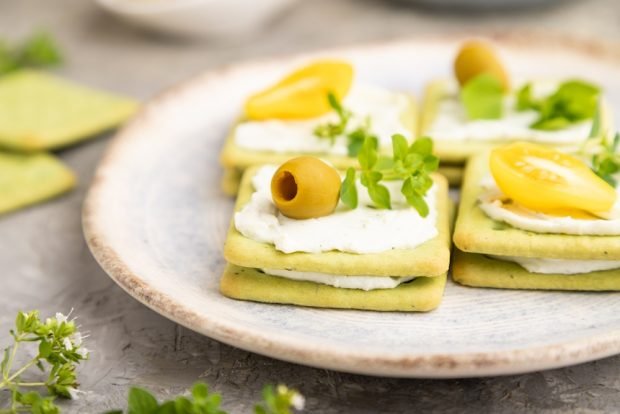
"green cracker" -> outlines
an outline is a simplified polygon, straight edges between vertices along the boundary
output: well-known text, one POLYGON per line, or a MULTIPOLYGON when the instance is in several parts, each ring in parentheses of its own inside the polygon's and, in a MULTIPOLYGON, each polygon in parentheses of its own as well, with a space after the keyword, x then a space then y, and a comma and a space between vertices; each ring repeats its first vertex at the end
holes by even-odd
POLYGON ((368 291, 357 289, 346 289, 310 282, 293 280, 265 274, 255 269, 240 267, 228 264, 225 269, 220 284, 220 290, 225 296, 236 299, 270 303, 276 303, 325 308, 353 309, 383 311, 416 311, 423 312, 432 310, 440 305, 446 281, 446 274, 434 277, 420 277, 391 289, 379 289, 368 291))
POLYGON ((0 152, 0 214, 4 213, 49 199, 68 191, 75 186, 76 180, 74 174, 57 159, 51 155, 43 153, 31 154, 19 154, 0 152))
MULTIPOLYGON (((434 140, 434 151, 443 163, 454 164, 463 164, 470 157, 488 150, 496 146, 513 142, 509 140, 493 141, 461 140, 453 140, 443 139, 437 136, 431 136, 434 140)), ((439 103, 444 95, 450 81, 443 79, 431 81, 426 87, 423 98, 419 126, 419 136, 429 135, 427 134, 438 112, 439 103)), ((612 131, 613 127, 611 112, 606 103, 603 101, 601 115, 601 131, 612 131)))
POLYGON ((456 249, 453 257, 452 272, 453 281, 467 286, 509 289, 561 290, 590 291, 613 291, 620 290, 620 269, 592 272, 588 273, 567 275, 563 274, 543 274, 531 273, 516 263, 494 259, 480 254, 465 253, 456 249))
POLYGON ((234 196, 238 193, 241 181, 243 175, 243 171, 235 168, 224 168, 222 177, 221 182, 221 188, 224 193, 229 196, 234 196))
MULTIPOLYGON (((230 178, 235 176, 227 173, 236 169, 240 178, 244 170, 250 166, 268 164, 279 165, 295 157, 306 155, 314 155, 330 163, 336 168, 345 170, 350 167, 358 168, 358 163, 357 158, 339 155, 333 155, 321 153, 313 154, 297 152, 283 153, 264 151, 259 151, 240 147, 236 145, 234 135, 236 127, 241 121, 240 121, 232 127, 232 129, 225 141, 223 149, 220 155, 220 162, 227 172, 223 177, 222 188, 225 193, 233 195, 237 192, 231 192, 235 188, 234 183, 230 178)), ((417 106, 413 98, 410 98, 410 107, 402 116, 403 122, 412 132, 414 137, 418 128, 417 123, 417 106)))
MULTIPOLYGON (((227 261, 240 267, 255 268, 264 268, 346 275, 401 276, 417 275, 422 276, 440 276, 448 271, 450 256, 450 207, 446 179, 440 175, 434 173, 433 178, 437 186, 438 218, 438 236, 413 249, 396 249, 380 253, 366 254, 359 254, 331 251, 317 254, 300 252, 286 254, 279 251, 271 244, 263 243, 247 238, 237 231, 232 220, 224 247, 224 255, 227 261)), ((254 191, 251 180, 258 167, 251 167, 244 175, 236 204, 235 211, 239 211, 249 200, 254 191)))
POLYGON ((4 76, 0 80, 0 147, 21 151, 37 151, 61 148, 73 144, 98 133, 116 126, 135 113, 138 104, 133 100, 83 87, 44 73, 30 70, 24 70, 4 76))
POLYGON ((596 236, 536 233, 515 228, 505 223, 492 220, 479 208, 478 197, 483 191, 480 185, 481 180, 489 171, 488 162, 489 154, 485 153, 471 159, 467 165, 461 195, 461 200, 453 238, 455 245, 464 252, 488 254, 501 256, 532 257, 558 259, 591 260, 620 260, 620 236, 596 236))
POLYGON ((438 173, 442 175, 447 179, 450 186, 457 187, 461 185, 463 177, 464 169, 462 165, 440 164, 438 169, 438 173))

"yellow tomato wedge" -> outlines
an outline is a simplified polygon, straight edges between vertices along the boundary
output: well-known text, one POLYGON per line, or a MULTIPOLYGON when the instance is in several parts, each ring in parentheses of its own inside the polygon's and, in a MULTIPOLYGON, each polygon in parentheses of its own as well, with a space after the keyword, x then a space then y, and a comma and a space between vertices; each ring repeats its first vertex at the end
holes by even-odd
POLYGON ((327 98, 328 93, 332 92, 340 101, 346 96, 350 89, 353 78, 353 67, 347 62, 336 60, 321 60, 299 69, 289 75, 274 85, 252 96, 246 101, 245 108, 246 116, 253 120, 276 119, 304 119, 317 117, 332 111, 327 98))
POLYGON ((490 158, 490 168, 495 181, 502 192, 516 203, 531 210, 556 215, 568 215, 581 218, 584 211, 594 214, 608 212, 616 201, 616 190, 592 171, 587 165, 576 157, 539 145, 523 142, 518 142, 492 150, 490 158))

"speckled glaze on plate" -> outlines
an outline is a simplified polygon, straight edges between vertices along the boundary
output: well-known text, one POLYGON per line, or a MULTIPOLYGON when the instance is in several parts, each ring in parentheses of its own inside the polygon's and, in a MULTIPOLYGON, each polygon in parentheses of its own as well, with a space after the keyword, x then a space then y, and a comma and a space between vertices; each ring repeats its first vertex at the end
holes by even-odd
MULTIPOLYGON (((441 38, 423 38, 245 64, 205 73, 153 99, 127 127, 118 133, 100 166, 85 203, 83 217, 86 240, 100 265, 123 289, 153 310, 191 329, 240 348, 301 364, 371 375, 413 377, 459 377, 509 374, 558 367, 605 357, 620 352, 620 293, 567 293, 514 291, 466 288, 449 282, 440 309, 426 314, 386 313, 315 309, 234 301, 218 294, 218 282, 224 263, 222 248, 234 201, 220 191, 221 172, 217 159, 224 138, 248 92, 259 89, 302 62, 317 55, 350 58, 357 66, 360 79, 385 86, 420 93, 426 79, 449 74, 455 48, 462 37, 454 35, 441 38)), ((509 68, 517 75, 558 76, 585 76, 604 85, 618 117, 620 106, 620 46, 539 33, 493 33, 509 68)))

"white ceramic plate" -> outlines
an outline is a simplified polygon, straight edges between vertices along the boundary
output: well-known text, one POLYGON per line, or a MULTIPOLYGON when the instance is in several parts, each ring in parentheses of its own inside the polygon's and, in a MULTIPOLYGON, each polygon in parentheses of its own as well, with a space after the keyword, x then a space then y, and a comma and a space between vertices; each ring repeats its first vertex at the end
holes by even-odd
MULTIPOLYGON (((99 169, 84 208, 84 232, 93 254, 109 275, 132 296, 159 313, 191 329, 243 349, 302 364, 371 375, 422 377, 455 377, 497 375, 552 368, 600 358, 620 352, 620 293, 569 293, 493 290, 468 288, 449 283, 440 309, 427 314, 385 313, 315 309, 234 301, 218 294, 218 280, 224 265, 222 246, 234 202, 220 192, 218 154, 224 138, 246 95, 272 82, 293 67, 317 55, 305 55, 232 67, 204 74, 157 97, 115 138, 99 169)), ((531 34, 495 34, 508 66, 515 75, 558 76, 585 76, 604 85, 617 113, 620 106, 620 51, 602 43, 531 34)), ((420 93, 425 81, 435 76, 449 75, 457 37, 414 40, 322 53, 352 60, 358 68, 359 79, 393 88, 420 93)))

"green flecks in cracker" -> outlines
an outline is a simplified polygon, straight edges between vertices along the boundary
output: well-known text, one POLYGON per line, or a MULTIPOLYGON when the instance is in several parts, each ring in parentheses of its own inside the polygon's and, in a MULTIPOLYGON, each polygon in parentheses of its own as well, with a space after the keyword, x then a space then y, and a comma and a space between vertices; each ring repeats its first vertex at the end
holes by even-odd
POLYGON ((61 194, 73 188, 76 182, 74 174, 56 158, 51 155, 43 153, 31 154, 19 154, 0 152, 0 214, 43 201, 61 194))
POLYGON ((31 70, 23 70, 0 77, 0 147, 21 151, 37 151, 64 147, 80 141, 118 125, 134 114, 138 104, 133 100, 77 85, 50 75, 31 70))
POLYGON ((500 231, 502 231, 512 227, 507 224, 503 222, 494 222, 493 226, 493 230, 500 231))

